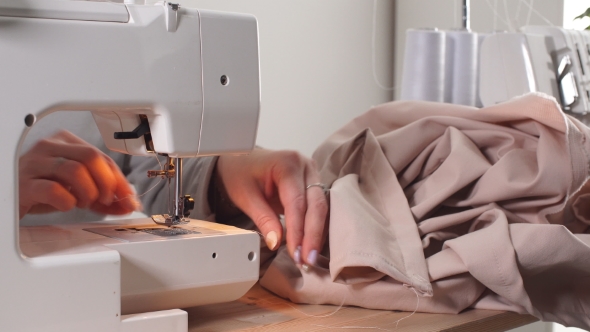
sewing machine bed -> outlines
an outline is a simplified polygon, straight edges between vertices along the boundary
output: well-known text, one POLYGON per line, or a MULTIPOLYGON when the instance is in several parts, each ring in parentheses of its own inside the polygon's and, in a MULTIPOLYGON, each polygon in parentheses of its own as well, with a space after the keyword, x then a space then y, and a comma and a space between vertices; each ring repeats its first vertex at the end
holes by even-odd
POLYGON ((487 332, 504 331, 532 323, 538 320, 531 316, 502 311, 480 310, 469 310, 457 315, 415 313, 411 317, 409 312, 399 312, 367 309, 355 307, 342 307, 327 305, 297 305, 276 296, 257 284, 237 301, 227 303, 204 306, 187 309, 189 316, 189 332, 206 331, 325 331, 332 330, 355 331, 367 331, 368 326, 378 331, 412 332, 443 331, 483 331, 487 332), (396 321, 401 320, 399 323, 396 329, 396 321))
POLYGON ((258 234, 230 226, 192 219, 188 224, 176 226, 171 228, 155 225, 149 218, 140 218, 107 222, 20 227, 19 241, 22 253, 27 256, 33 265, 46 260, 63 260, 88 253, 111 251, 118 252, 120 259, 120 280, 121 314, 133 314, 231 301, 238 299, 258 280, 260 239, 258 234))

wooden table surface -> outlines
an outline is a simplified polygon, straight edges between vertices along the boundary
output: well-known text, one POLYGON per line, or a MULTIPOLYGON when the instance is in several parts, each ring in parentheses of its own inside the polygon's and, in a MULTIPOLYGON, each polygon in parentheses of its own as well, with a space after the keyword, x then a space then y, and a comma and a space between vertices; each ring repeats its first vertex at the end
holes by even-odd
POLYGON ((394 331, 398 332, 417 331, 425 332, 432 331, 482 331, 486 332, 497 331, 504 331, 537 321, 535 317, 501 311, 479 310, 469 310, 458 315, 417 313, 401 312, 365 309, 356 307, 342 307, 327 305, 297 305, 276 296, 257 285, 237 301, 221 304, 198 307, 188 309, 190 332, 203 331, 347 331, 394 331))

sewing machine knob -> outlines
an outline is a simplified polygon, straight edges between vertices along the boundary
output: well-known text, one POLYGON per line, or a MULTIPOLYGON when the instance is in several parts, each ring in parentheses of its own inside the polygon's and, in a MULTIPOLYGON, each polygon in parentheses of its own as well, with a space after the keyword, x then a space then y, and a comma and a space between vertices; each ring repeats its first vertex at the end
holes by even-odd
POLYGON ((189 216, 192 209, 194 209, 195 204, 194 199, 188 194, 184 196, 183 209, 183 215, 184 217, 188 217, 189 216))

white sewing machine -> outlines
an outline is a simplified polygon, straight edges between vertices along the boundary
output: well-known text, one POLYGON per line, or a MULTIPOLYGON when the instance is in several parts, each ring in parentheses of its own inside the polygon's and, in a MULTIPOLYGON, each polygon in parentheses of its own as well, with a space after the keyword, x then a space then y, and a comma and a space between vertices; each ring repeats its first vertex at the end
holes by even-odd
POLYGON ((238 299, 257 281, 259 270, 259 237, 256 233, 187 218, 190 202, 181 192, 182 158, 229 153, 246 153, 254 147, 260 103, 257 22, 253 16, 196 10, 164 2, 154 5, 123 4, 53 0, 5 0, 0 3, 0 103, 3 116, 0 124, 3 177, 0 181, 0 206, 6 218, 0 224, 0 331, 108 331, 135 332, 167 331, 182 332, 187 331, 187 314, 179 308, 238 299), (154 217, 156 224, 150 219, 125 220, 115 225, 91 224, 59 225, 18 228, 18 163, 19 149, 28 130, 39 118, 60 110, 91 111, 109 149, 135 155, 164 154, 169 157, 168 167, 157 175, 174 179, 173 214, 154 217))
POLYGON ((567 30, 559 27, 541 26, 527 26, 522 28, 520 33, 498 33, 490 35, 483 40, 480 51, 480 75, 479 79, 480 89, 479 94, 484 106, 492 105, 529 92, 542 92, 553 96, 561 103, 563 110, 579 118, 588 125, 590 121, 585 116, 590 110, 590 32, 586 31, 567 30))

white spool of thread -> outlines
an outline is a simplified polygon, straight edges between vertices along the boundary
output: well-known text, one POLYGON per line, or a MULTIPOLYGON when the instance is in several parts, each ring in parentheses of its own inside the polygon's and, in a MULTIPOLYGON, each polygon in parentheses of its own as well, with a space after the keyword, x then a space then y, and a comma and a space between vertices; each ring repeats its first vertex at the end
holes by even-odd
POLYGON ((445 41, 445 33, 436 29, 409 29, 406 33, 406 40, 404 64, 402 78, 401 99, 406 100, 420 100, 444 102, 445 53, 446 44, 445 41))
POLYGON ((477 34, 466 30, 446 31, 446 61, 445 96, 445 102, 456 104, 471 106, 476 106, 477 101, 478 81, 478 54, 479 42, 477 34))
POLYGON ((479 75, 480 73, 479 68, 480 68, 479 61, 479 56, 481 48, 481 45, 483 41, 486 37, 490 35, 489 33, 478 33, 478 41, 477 62, 477 69, 478 67, 477 74, 477 83, 476 102, 475 106, 480 108, 483 107, 483 104, 480 97, 479 90, 480 92, 479 85, 479 75))

